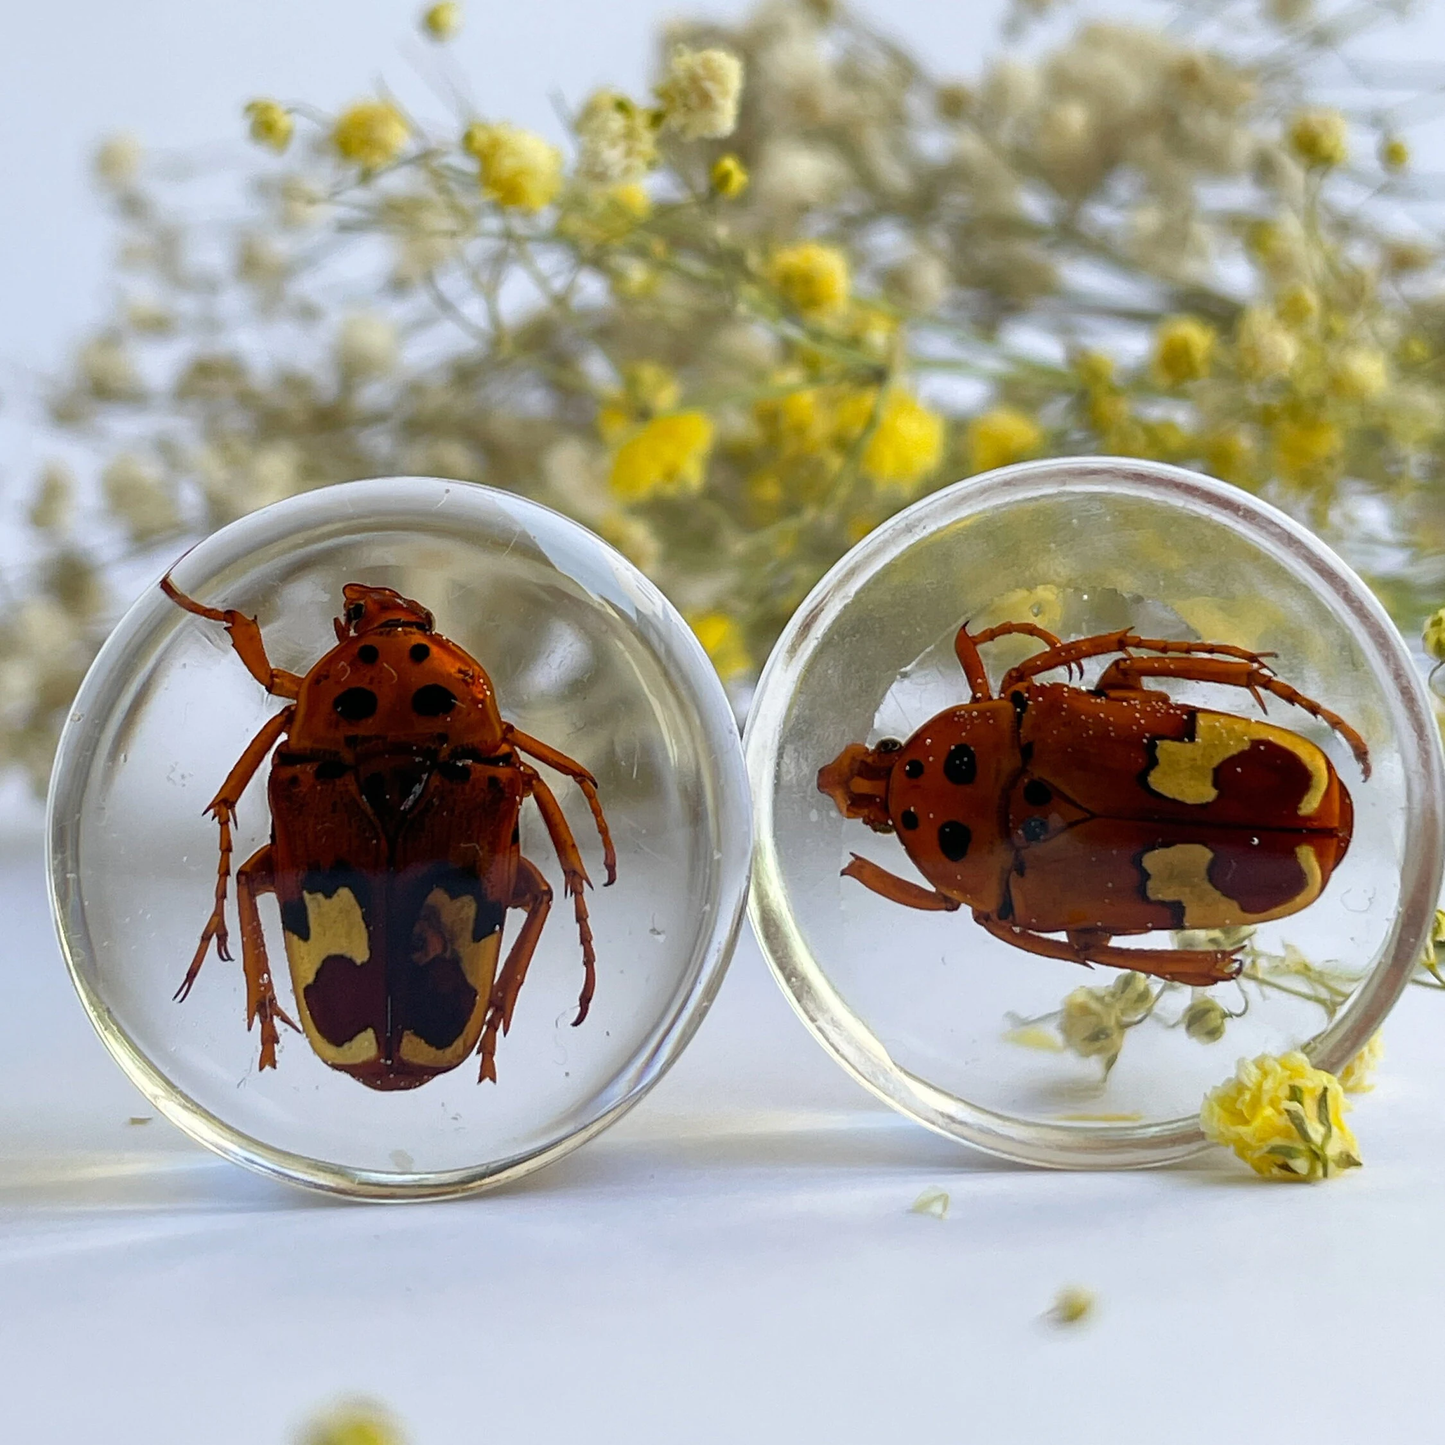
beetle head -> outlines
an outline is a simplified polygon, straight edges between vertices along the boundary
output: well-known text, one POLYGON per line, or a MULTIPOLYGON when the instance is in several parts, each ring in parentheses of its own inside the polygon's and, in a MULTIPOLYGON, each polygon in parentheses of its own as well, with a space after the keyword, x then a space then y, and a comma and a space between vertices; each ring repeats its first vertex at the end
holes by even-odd
POLYGON ((334 621, 338 640, 384 628, 413 628, 430 633, 434 628, 434 618, 430 611, 389 588, 351 583, 343 587, 345 606, 343 617, 334 621))
POLYGON ((860 820, 876 832, 894 832, 888 813, 887 802, 890 776, 901 744, 895 739, 888 738, 873 747, 856 743, 848 745, 835 759, 820 770, 818 776, 818 790, 830 796, 844 817, 860 820))

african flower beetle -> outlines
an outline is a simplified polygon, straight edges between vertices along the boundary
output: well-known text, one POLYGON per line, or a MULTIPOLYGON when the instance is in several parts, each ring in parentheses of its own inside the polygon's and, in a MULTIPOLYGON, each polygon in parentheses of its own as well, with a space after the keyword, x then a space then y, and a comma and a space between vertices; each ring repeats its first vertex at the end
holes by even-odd
POLYGON ((436 633, 431 612, 388 588, 347 584, 344 617, 334 622, 337 644, 302 677, 270 666, 256 619, 196 603, 167 579, 160 584, 167 596, 190 613, 223 624, 241 661, 268 693, 290 701, 250 742, 207 810, 220 826, 220 857, 214 907, 176 998, 188 996, 214 939, 220 958, 230 959, 225 911, 235 808, 248 783, 275 747, 268 784, 272 839, 237 870, 235 879, 249 1027, 260 1023, 260 1068, 276 1067, 277 1020, 297 1028, 275 996, 257 900, 264 892, 277 895, 299 1025, 321 1060, 376 1090, 412 1089, 479 1052, 481 1078, 494 1080, 497 1033, 505 1034, 554 896, 540 870, 519 851, 519 816, 524 799, 535 800, 557 854, 580 934, 584 978, 574 1025, 585 1019, 595 987, 595 955, 584 891, 590 884, 576 841, 551 790, 523 753, 575 780, 586 798, 602 842, 608 885, 616 878, 616 858, 592 775, 578 763, 502 720, 488 674, 461 647, 436 633), (498 970, 505 913, 514 908, 525 915, 505 961, 498 970))
POLYGON ((954 648, 972 693, 970 702, 937 714, 906 740, 850 745, 819 771, 818 786, 845 815, 898 838, 931 889, 907 880, 856 854, 842 873, 891 901, 922 910, 951 911, 968 904, 978 925, 1008 944, 1044 957, 1127 969, 1201 987, 1238 975, 1238 950, 1118 948, 1111 939, 1163 930, 1224 928, 1257 923, 1297 913, 1320 896, 1349 847, 1354 817, 1351 797, 1325 754, 1305 737, 1268 723, 1189 705, 1140 684, 1151 677, 1245 688, 1261 706, 1266 691, 1324 721, 1347 742, 1368 778, 1368 748, 1354 728, 1277 677, 1261 655, 1224 644, 1143 638, 1125 630, 1065 642, 1032 623, 1007 622, 974 635, 960 627, 954 648), (978 647, 1004 635, 1033 636, 1044 648, 1006 673, 995 698, 978 647), (1042 674, 1118 653, 1092 688, 1037 681, 1042 674))

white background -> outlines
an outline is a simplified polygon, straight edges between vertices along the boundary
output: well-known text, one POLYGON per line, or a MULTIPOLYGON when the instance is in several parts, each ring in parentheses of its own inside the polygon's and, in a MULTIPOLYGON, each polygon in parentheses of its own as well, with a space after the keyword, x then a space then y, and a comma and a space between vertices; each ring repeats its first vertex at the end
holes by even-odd
MULTIPOLYGON (((196 1150, 162 1122, 128 1124, 147 1109, 95 1041, 65 978, 44 906, 40 843, 10 795, 10 833, 0 852, 5 1038, 0 1064, 0 1440, 37 1445, 279 1445, 317 1405, 358 1390, 391 1402, 421 1445, 461 1442, 686 1442, 1219 1441, 1270 1437, 1338 1441, 1442 1438, 1435 1379, 1445 1274, 1437 1221, 1445 1191, 1441 1001, 1413 990, 1391 1025, 1384 1083, 1355 1114, 1367 1168, 1325 1188, 1264 1187, 1224 1159, 1143 1175, 1063 1176, 1008 1167, 929 1135, 876 1104, 833 1067, 791 1015, 749 943, 693 1049, 641 1109, 583 1153, 507 1192, 462 1203, 387 1209, 329 1202, 261 1180, 196 1150), (1067 1332, 1041 1320, 1057 1290, 1072 1283, 1097 1292, 1097 1316, 1067 1332), (907 1212, 927 1185, 953 1196, 944 1222, 907 1212)), ((87 188, 87 157, 98 134, 123 128, 160 147, 232 140, 245 98, 267 93, 333 107, 365 93, 380 73, 405 96, 420 95, 410 6, 371 0, 97 0, 12 4, 0 44, 0 350, 8 394, 59 362, 104 304, 108 230, 87 188)), ((456 53, 488 112, 556 133, 549 93, 576 99, 600 81, 643 88, 659 6, 634 0, 474 4, 456 53)), ((973 72, 998 6, 992 0, 869 5, 944 71, 973 72)), ((43 449, 13 411, 0 421, 0 485, 12 487, 43 449)), ((1398 53, 1429 57, 1444 25, 1436 3, 1398 53)))

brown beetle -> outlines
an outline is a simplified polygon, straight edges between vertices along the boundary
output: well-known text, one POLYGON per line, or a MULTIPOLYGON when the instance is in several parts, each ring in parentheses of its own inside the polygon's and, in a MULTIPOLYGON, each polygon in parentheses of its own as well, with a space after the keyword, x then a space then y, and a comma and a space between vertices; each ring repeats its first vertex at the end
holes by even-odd
POLYGON ((550 788, 522 753, 575 780, 586 798, 602 842, 608 885, 616 879, 616 857, 592 775, 583 766, 502 720, 488 674, 463 648, 436 633, 430 611, 386 587, 346 584, 344 616, 334 622, 338 643, 302 677, 270 666, 256 619, 201 604, 181 593, 166 576, 160 587, 190 613, 224 625, 243 664, 270 694, 290 701, 252 740, 207 809, 220 826, 220 857, 214 907, 176 998, 188 996, 214 939, 219 957, 230 959, 225 911, 235 807, 250 780, 276 747, 268 780, 272 840, 235 871, 248 1026, 260 1025, 260 1068, 275 1067, 279 1020, 297 1028, 275 996, 257 900, 264 892, 277 895, 300 1027, 321 1060, 376 1090, 412 1089, 479 1052, 480 1078, 494 1080, 497 1033, 506 1034, 554 895, 540 870, 519 851, 519 814, 525 798, 536 801, 558 857, 579 930, 584 974, 574 1025, 585 1020, 595 987, 595 954, 584 891, 590 884, 576 841, 550 788), (503 965, 498 969, 504 917, 513 908, 525 917, 503 965))
POLYGON ((881 833, 896 834, 927 888, 856 854, 841 872, 893 902, 920 910, 952 912, 967 904, 980 927, 1018 949, 1049 958, 1128 969, 1199 987, 1236 977, 1242 966, 1236 949, 1120 948, 1111 939, 1166 930, 1228 928, 1289 916, 1318 899, 1350 845, 1353 801, 1327 756, 1310 740, 1278 726, 1186 704, 1142 683, 1165 677, 1241 688, 1261 703, 1267 692, 1328 724, 1348 745, 1368 778, 1368 749, 1356 729, 1276 676, 1262 655, 1229 644, 1144 638, 1124 629, 1066 642, 1032 623, 1007 622, 973 635, 961 626, 954 645, 972 700, 935 715, 908 739, 851 744, 819 771, 817 784, 843 814, 881 833), (1043 649, 1006 673, 995 696, 979 653, 979 646, 1007 634, 1033 637, 1043 649), (1039 681, 1045 673, 1113 656, 1093 688, 1039 681))

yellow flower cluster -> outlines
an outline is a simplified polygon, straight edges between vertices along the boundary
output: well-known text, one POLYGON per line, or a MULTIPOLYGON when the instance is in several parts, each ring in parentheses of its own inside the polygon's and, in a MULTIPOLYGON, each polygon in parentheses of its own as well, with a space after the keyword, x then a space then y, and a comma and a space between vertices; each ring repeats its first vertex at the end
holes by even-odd
POLYGON ((620 445, 613 458, 610 476, 611 491, 622 501, 632 503, 655 497, 694 493, 701 489, 714 437, 714 424, 704 412, 688 411, 655 417, 620 445))
POLYGON ((1297 157, 1308 165, 1326 169, 1343 165, 1348 158, 1347 129, 1345 119, 1339 111, 1328 109, 1304 111, 1293 118, 1288 128, 1287 138, 1290 148, 1297 157))
POLYGON ((743 163, 736 155, 729 153, 719 158, 713 165, 710 172, 710 181, 714 193, 725 199, 735 199, 743 193, 749 183, 749 174, 743 163))
POLYGON ((1027 459, 1037 454, 1043 445, 1044 435, 1039 425, 1027 415, 1011 407, 996 407, 974 418, 969 422, 965 432, 965 446, 970 474, 987 471, 1027 459))
POLYGON ((767 270, 767 277, 790 307, 807 317, 832 317, 843 311, 850 297, 851 281, 847 257, 838 248, 815 242, 805 242, 778 250, 773 256, 767 270))
POLYGON ((463 134, 463 148, 479 162, 479 183, 484 193, 502 207, 537 212, 552 203, 562 186, 562 156, 559 150, 534 133, 504 124, 472 123, 463 134))
POLYGON ((293 136, 294 122, 290 112, 276 101, 269 99, 256 99, 247 104, 244 111, 249 123, 249 133, 252 140, 278 153, 285 152, 293 136))
POLYGON ((360 101, 337 116, 332 131, 332 144, 341 158, 369 172, 380 169, 396 160, 407 144, 410 134, 408 123, 396 107, 388 101, 360 101))
POLYGON ((357 1400, 342 1403, 311 1422, 302 1434, 300 1445, 405 1445, 405 1437, 395 1417, 384 1407, 371 1401, 357 1400))
POLYGON ((422 28, 427 35, 434 40, 444 42, 454 37, 461 27, 462 19, 462 6, 452 0, 442 0, 425 10, 422 16, 422 28))
POLYGON ((687 620, 722 680, 728 681, 747 673, 751 666, 751 659, 740 627, 732 617, 722 611, 709 611, 687 615, 687 620))
POLYGON ((673 52, 666 76, 657 89, 664 125, 677 131, 685 140, 718 139, 729 135, 735 129, 744 68, 737 56, 722 49, 693 50, 679 45, 673 52))
POLYGON ((1278 1057, 1267 1055, 1240 1061, 1234 1078, 1208 1094, 1201 1109, 1201 1125, 1207 1139, 1230 1148, 1257 1173, 1267 1178, 1297 1181, 1316 1181, 1360 1165, 1357 1142, 1342 1118, 1346 1105, 1339 1079, 1312 1066, 1304 1053, 1294 1052, 1278 1057))
POLYGON ((861 458, 861 470, 880 485, 908 492, 937 468, 942 457, 946 432, 944 419, 901 388, 893 387, 885 393, 874 429, 865 446, 861 458))
POLYGON ((1377 1031, 1343 1068, 1339 1076, 1341 1087, 1348 1093, 1355 1094, 1371 1092, 1375 1086, 1374 1074, 1384 1054, 1382 1035, 1377 1031))
POLYGON ((1156 335, 1153 364, 1156 380, 1163 386, 1176 387, 1202 378, 1208 374, 1217 336, 1214 328, 1194 316, 1179 316, 1162 323, 1156 335))

